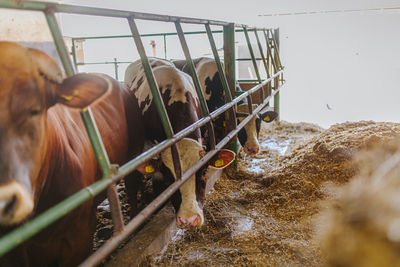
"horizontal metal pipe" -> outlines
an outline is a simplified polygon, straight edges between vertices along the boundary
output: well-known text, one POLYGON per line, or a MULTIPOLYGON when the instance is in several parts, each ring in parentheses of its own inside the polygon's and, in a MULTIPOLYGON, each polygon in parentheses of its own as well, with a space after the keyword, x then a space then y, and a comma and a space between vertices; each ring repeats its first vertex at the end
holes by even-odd
POLYGON ((242 128, 259 112, 263 109, 270 100, 273 95, 279 91, 279 89, 274 91, 272 95, 268 97, 246 118, 240 123, 236 129, 232 131, 216 145, 215 149, 209 152, 183 175, 181 179, 176 181, 171 185, 162 193, 127 224, 123 232, 113 237, 105 244, 78 266, 83 267, 94 266, 98 264, 113 251, 134 231, 152 214, 164 203, 197 171, 222 149, 239 131, 242 128))
POLYGON ((109 179, 103 179, 79 191, 35 218, 9 233, 0 239, 0 257, 9 251, 33 236, 37 233, 56 221, 86 201, 103 191, 112 181, 109 179))
MULTIPOLYGON (((132 35, 109 35, 107 36, 89 36, 83 37, 85 36, 77 37, 73 37, 72 40, 82 40, 101 39, 106 39, 125 38, 132 38, 132 35)), ((149 37, 168 36, 175 36, 178 34, 175 32, 170 32, 166 33, 159 33, 145 34, 141 34, 141 37, 149 37)), ((205 34, 208 32, 204 31, 191 31, 189 32, 184 32, 185 35, 190 35, 205 34)), ((213 30, 212 33, 223 33, 223 31, 221 30, 213 30)), ((236 29, 235 32, 243 32, 243 29, 236 29)))
POLYGON ((135 19, 159 21, 168 22, 174 22, 179 21, 183 23, 198 24, 208 24, 220 26, 225 26, 231 24, 228 22, 185 17, 163 15, 137 12, 112 9, 90 7, 73 5, 60 4, 48 2, 32 1, 28 1, 18 2, 11 0, 0 0, 0 7, 18 9, 32 10, 43 11, 50 8, 57 12, 73 14, 100 16, 110 17, 125 18, 134 17, 135 19))

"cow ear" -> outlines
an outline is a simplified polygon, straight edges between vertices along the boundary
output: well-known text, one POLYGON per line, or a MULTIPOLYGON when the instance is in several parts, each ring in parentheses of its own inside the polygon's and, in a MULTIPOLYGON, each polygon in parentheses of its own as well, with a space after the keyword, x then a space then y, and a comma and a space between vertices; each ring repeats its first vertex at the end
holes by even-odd
POLYGON ((262 121, 266 122, 268 123, 273 121, 277 118, 278 114, 277 112, 273 111, 267 111, 263 113, 259 113, 261 114, 259 115, 262 121))
POLYGON ((213 159, 209 162, 209 166, 212 168, 219 169, 223 169, 229 166, 235 159, 236 155, 233 151, 226 149, 221 149, 223 150, 219 151, 217 155, 213 157, 213 159))
POLYGON ((111 81, 106 77, 102 75, 96 74, 91 74, 81 73, 69 77, 65 79, 60 85, 56 87, 54 94, 55 98, 55 103, 59 103, 67 106, 73 108, 84 109, 90 105, 100 100, 108 94, 111 90, 111 81))

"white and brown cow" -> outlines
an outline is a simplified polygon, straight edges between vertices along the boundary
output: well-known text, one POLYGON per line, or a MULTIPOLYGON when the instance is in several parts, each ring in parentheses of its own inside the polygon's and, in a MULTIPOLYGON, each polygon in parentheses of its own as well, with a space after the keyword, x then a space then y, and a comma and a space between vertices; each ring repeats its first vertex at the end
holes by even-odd
MULTIPOLYGON (((170 62, 162 59, 150 58, 149 60, 173 129, 175 133, 180 131, 197 121, 201 115, 200 111, 199 102, 191 77, 185 73, 180 71, 170 62)), ((158 113, 142 66, 141 61, 137 61, 128 66, 125 75, 125 83, 130 90, 132 96, 139 106, 143 118, 145 135, 148 142, 155 144, 166 139, 158 113)), ((200 227, 204 221, 202 206, 204 199, 204 189, 205 185, 203 180, 204 168, 190 178, 180 189, 180 193, 171 200, 177 210, 177 225, 182 228, 189 227, 200 227)), ((178 142, 177 146, 180 158, 182 175, 184 173, 200 159, 203 152, 203 147, 201 141, 201 133, 199 129, 192 133, 192 134, 178 142)), ((170 149, 162 152, 160 158, 162 162, 161 170, 163 177, 171 183, 176 177, 170 149)), ((135 187, 127 180, 127 189, 131 199, 136 199, 136 193, 129 190, 135 187)), ((161 191, 157 187, 154 191, 161 191)), ((137 172, 136 175, 141 176, 137 172)))
MULTIPOLYGON (((202 57, 193 60, 200 84, 207 102, 208 107, 210 112, 214 111, 225 104, 225 95, 215 60, 211 58, 202 57)), ((272 111, 265 111, 267 112, 260 113, 251 120, 244 128, 239 131, 238 136, 239 141, 247 154, 256 154, 259 150, 259 146, 258 137, 262 121, 269 122, 273 121, 277 117, 277 113, 272 111)), ((214 126, 216 134, 216 140, 219 141, 224 137, 224 116, 222 114, 218 119, 214 121, 214 126)), ((172 62, 177 68, 187 73, 191 73, 186 63, 186 60, 176 60, 172 62)), ((248 114, 249 112, 247 102, 244 102, 238 105, 236 112, 248 114)), ((243 92, 241 88, 237 84, 236 89, 237 92, 243 92)), ((238 115, 238 120, 239 122, 245 118, 238 115)), ((255 109, 257 105, 253 105, 255 109)))

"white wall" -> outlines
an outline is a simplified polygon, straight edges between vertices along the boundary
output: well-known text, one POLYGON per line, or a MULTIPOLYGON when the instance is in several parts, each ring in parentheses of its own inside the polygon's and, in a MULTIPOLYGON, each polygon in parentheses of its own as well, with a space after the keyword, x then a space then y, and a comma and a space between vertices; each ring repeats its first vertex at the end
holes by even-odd
MULTIPOLYGON (((397 0, 357 0, 351 1, 339 0, 335 1, 323 0, 252 0, 244 2, 237 0, 220 0, 186 1, 180 0, 158 1, 142 1, 70 0, 64 2, 85 5, 94 5, 112 8, 165 14, 206 18, 231 21, 253 25, 279 27, 281 35, 281 56, 286 69, 287 85, 282 89, 281 104, 281 118, 286 120, 314 122, 324 126, 338 122, 364 120, 389 121, 400 121, 399 89, 400 79, 400 36, 398 28, 400 24, 400 15, 397 11, 385 12, 358 12, 338 14, 287 16, 256 16, 261 14, 309 11, 400 6, 397 0), (332 110, 326 109, 328 103, 332 110)), ((129 27, 124 19, 104 19, 97 17, 91 17, 66 15, 62 17, 63 33, 68 36, 85 36, 119 34, 130 34, 129 27)), ((132 60, 138 57, 131 40, 114 43, 106 42, 95 44, 84 43, 87 47, 91 45, 90 51, 85 56, 87 60, 111 61, 115 57, 132 60)), ((165 23, 142 22, 138 21, 138 25, 141 33, 175 31, 173 25, 165 23)), ((202 55, 208 52, 206 39, 198 40, 194 38, 190 45, 191 51, 201 51, 196 55, 202 55)), ((183 57, 179 44, 169 48, 172 57, 183 57)), ((201 30, 201 26, 185 26, 183 30, 201 30)), ((113 74, 112 65, 100 69, 113 74)), ((244 42, 244 37, 237 36, 238 46, 244 42)), ((145 42, 151 54, 150 38, 145 42)), ((216 46, 222 47, 220 38, 216 46)))

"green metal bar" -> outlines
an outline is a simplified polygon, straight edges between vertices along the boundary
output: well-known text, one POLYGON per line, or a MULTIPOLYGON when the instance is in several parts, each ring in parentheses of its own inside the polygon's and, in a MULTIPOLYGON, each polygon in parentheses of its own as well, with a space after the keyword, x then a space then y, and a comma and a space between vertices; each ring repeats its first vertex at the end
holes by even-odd
POLYGON ((279 47, 280 46, 279 39, 279 28, 274 30, 275 32, 274 34, 271 30, 271 38, 274 44, 275 52, 274 50, 276 59, 277 66, 279 70, 282 69, 282 66, 280 58, 279 47))
MULTIPOLYGON (((268 56, 270 59, 274 69, 274 72, 277 72, 278 70, 277 65, 275 61, 275 58, 273 57, 272 50, 270 45, 270 41, 268 36, 266 32, 264 31, 263 30, 267 46, 267 52, 268 56)), ((269 31, 268 32, 269 34, 269 31)))
POLYGON ((53 223, 83 203, 104 190, 113 181, 110 179, 103 179, 79 191, 35 218, 19 227, 0 239, 0 256, 1 256, 30 238, 49 225, 53 223))
POLYGON ((220 59, 216 46, 211 29, 209 24, 205 24, 205 26, 208 37, 213 54, 215 59, 219 74, 223 87, 225 94, 225 95, 227 102, 231 102, 232 100, 231 92, 230 92, 227 80, 220 59))
POLYGON ((260 74, 258 68, 257 64, 252 47, 251 42, 249 37, 248 32, 246 27, 243 28, 246 40, 249 50, 250 55, 252 60, 254 69, 258 80, 260 84, 262 82, 260 74))
POLYGON ((120 10, 100 8, 72 5, 58 4, 50 2, 23 1, 23 2, 16 1, 10 0, 0 0, 0 7, 10 8, 17 9, 34 10, 43 11, 48 8, 52 8, 54 12, 58 12, 74 14, 90 15, 97 16, 113 17, 122 18, 129 18, 133 16, 137 19, 170 22, 180 21, 184 23, 199 24, 204 24, 209 23, 213 25, 225 26, 229 24, 229 22, 210 20, 199 19, 195 18, 172 16, 165 15, 144 13, 120 10))
POLYGON ((114 65, 115 63, 120 64, 129 64, 133 62, 134 61, 107 61, 105 62, 87 62, 77 63, 78 66, 85 65, 105 65, 112 64, 114 65))
MULTIPOLYGON (((134 36, 130 35, 109 35, 107 36, 95 36, 77 37, 73 37, 73 39, 77 40, 81 40, 100 39, 105 39, 124 38, 131 38, 134 36)), ((141 34, 141 37, 148 37, 167 36, 174 36, 178 34, 175 32, 169 32, 167 33, 157 33, 145 34, 141 34)), ((189 32, 184 32, 185 35, 191 35, 204 34, 207 32, 205 31, 191 31, 189 32)), ((212 33, 223 33, 223 31, 219 30, 213 30, 212 33)), ((243 30, 241 29, 235 29, 235 32, 243 32, 243 30)))
MULTIPOLYGON (((230 90, 232 96, 235 96, 236 86, 236 72, 235 63, 236 65, 235 56, 235 27, 233 23, 223 27, 224 52, 224 59, 225 73, 227 80, 228 86, 230 90)), ((231 150, 238 154, 238 143, 237 136, 235 135, 229 145, 231 150)), ((232 122, 226 126, 226 131, 229 132, 237 127, 237 119, 233 120, 232 118, 228 118, 228 122, 232 122)), ((235 166, 237 169, 237 162, 235 162, 235 166)))
POLYGON ((256 30, 254 30, 254 35, 255 33, 256 38, 260 53, 263 64, 267 75, 267 78, 270 78, 271 77, 269 69, 266 61, 262 47, 258 34, 256 30))
POLYGON ((196 91, 199 96, 200 105, 203 113, 205 116, 209 114, 209 112, 205 98, 199 82, 195 68, 192 60, 190 54, 184 35, 180 22, 175 22, 175 25, 181 44, 187 63, 188 66, 192 75, 193 80, 196 91))
MULTIPOLYGON (((103 143, 100 136, 97 126, 90 108, 88 110, 80 113, 82 118, 92 145, 98 162, 103 173, 103 177, 108 176, 110 171, 110 162, 103 143)), ((73 65, 70 59, 68 51, 66 47, 60 30, 56 19, 54 13, 51 9, 46 9, 45 15, 48 25, 53 37, 58 53, 60 57, 66 73, 69 76, 74 74, 75 72, 73 65)))
POLYGON ((151 68, 138 30, 137 26, 133 18, 128 18, 128 22, 133 35, 134 40, 141 59, 142 65, 146 75, 147 80, 153 96, 153 99, 156 105, 157 111, 160 117, 165 134, 169 138, 173 137, 173 130, 163 102, 151 68))
MULTIPOLYGON (((176 21, 175 25, 181 45, 186 59, 187 65, 189 67, 195 88, 200 102, 201 109, 203 113, 203 117, 209 115, 209 112, 207 104, 200 84, 198 78, 187 44, 180 22, 176 21)), ((213 126, 211 122, 207 125, 208 131, 208 136, 210 145, 210 149, 214 150, 215 146, 215 136, 213 126)))
MULTIPOLYGON (((263 65, 267 75, 267 78, 269 78, 271 77, 267 62, 265 58, 261 43, 259 38, 258 33, 256 29, 254 29, 254 32, 259 49, 260 54, 262 58, 263 65)), ((268 96, 269 95, 270 95, 269 85, 265 87, 264 91, 262 91, 262 97, 264 100, 264 94, 268 96)), ((269 103, 268 104, 269 106, 269 103)))
MULTIPOLYGON (((225 103, 232 102, 232 97, 224 71, 221 62, 212 32, 209 24, 205 24, 206 31, 214 57, 216 63, 220 78, 225 94, 224 93, 225 99, 225 103)), ((229 113, 226 113, 226 120, 228 125, 234 125, 236 122, 236 116, 235 111, 233 106, 229 111, 229 113)))

